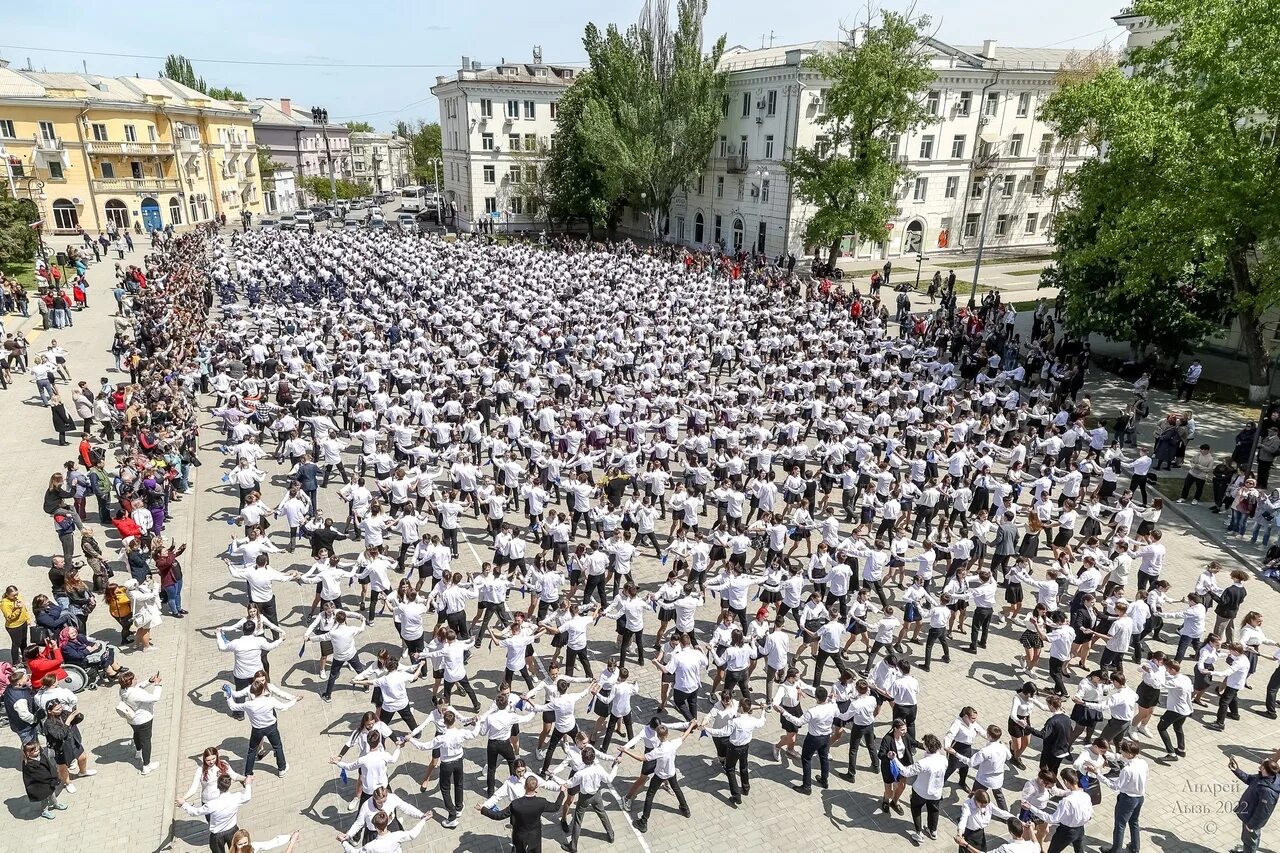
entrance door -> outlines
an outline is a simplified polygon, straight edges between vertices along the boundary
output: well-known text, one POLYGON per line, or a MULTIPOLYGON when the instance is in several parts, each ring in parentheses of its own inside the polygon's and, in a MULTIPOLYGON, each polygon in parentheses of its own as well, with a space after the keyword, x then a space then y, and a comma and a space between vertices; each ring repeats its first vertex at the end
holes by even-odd
POLYGON ((141 204, 141 215, 144 227, 148 232, 164 228, 160 211, 160 207, 157 201, 153 198, 145 198, 141 204))
POLYGON ((903 255, 910 255, 920 253, 923 245, 923 223, 919 220, 914 220, 907 225, 905 235, 903 250, 903 255))

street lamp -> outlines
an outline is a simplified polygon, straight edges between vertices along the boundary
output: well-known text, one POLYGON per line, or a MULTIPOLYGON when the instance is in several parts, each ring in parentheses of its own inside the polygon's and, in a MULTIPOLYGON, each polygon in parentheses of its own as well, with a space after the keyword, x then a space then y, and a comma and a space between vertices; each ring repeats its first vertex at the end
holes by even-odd
POLYGON ((310 111, 314 123, 320 126, 326 149, 326 158, 328 162, 331 187, 331 201, 336 207, 337 201, 336 174, 327 130, 328 116, 327 109, 313 106, 310 111))
POLYGON ((975 308, 977 303, 976 296, 982 260, 985 246, 986 226, 992 191, 996 181, 1001 179, 1003 175, 995 171, 999 163, 999 137, 993 133, 989 135, 985 133, 979 136, 979 145, 987 145, 987 153, 981 157, 981 162, 978 167, 989 173, 982 179, 984 196, 983 207, 979 221, 979 241, 975 261, 975 265, 968 306, 971 310, 975 308))
POLYGON ((430 159, 433 170, 433 179, 435 190, 437 225, 443 227, 441 207, 441 188, 438 176, 437 169, 442 170, 442 160, 438 157, 434 157, 430 159))
POLYGON ((922 246, 917 252, 917 275, 915 285, 915 290, 918 292, 920 288, 921 274, 922 264, 924 260, 929 260, 923 254, 922 246))

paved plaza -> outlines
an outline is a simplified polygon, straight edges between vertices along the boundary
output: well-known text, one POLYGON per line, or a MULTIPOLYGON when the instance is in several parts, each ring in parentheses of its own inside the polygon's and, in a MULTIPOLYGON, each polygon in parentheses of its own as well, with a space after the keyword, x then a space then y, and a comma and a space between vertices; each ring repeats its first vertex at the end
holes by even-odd
MULTIPOLYGON (((175 506, 166 536, 188 544, 184 597, 191 614, 181 621, 166 617, 151 653, 124 652, 125 663, 143 677, 157 671, 164 677, 164 698, 157 710, 155 753, 162 770, 140 777, 125 724, 116 714, 113 687, 80 694, 85 743, 100 772, 63 797, 70 809, 47 822, 23 795, 16 738, 9 734, 0 750, 0 791, 9 815, 0 850, 129 851, 206 849, 207 827, 173 806, 189 784, 200 751, 218 745, 240 770, 250 727, 231 718, 220 690, 230 679, 231 656, 217 649, 214 632, 243 613, 244 585, 232 581, 220 556, 236 529, 226 522, 237 506, 235 491, 219 479, 229 459, 218 452, 221 431, 206 425, 193 492, 175 506)), ((732 807, 710 738, 691 738, 677 760, 693 817, 681 818, 670 793, 660 793, 646 834, 633 829, 613 797, 607 806, 617 837, 610 848, 593 816, 586 817, 582 851, 713 851, 909 849, 909 818, 877 813, 881 784, 863 756, 855 783, 833 775, 831 787, 804 797, 790 788, 800 777, 796 763, 771 760, 769 746, 779 733, 776 713, 751 747, 752 794, 741 808, 732 807)), ((271 756, 258 765, 251 802, 240 813, 239 824, 259 839, 300 830, 302 851, 340 850, 336 834, 347 830, 355 816, 344 807, 353 790, 327 761, 341 748, 370 699, 343 674, 331 705, 318 699, 318 658, 313 645, 298 657, 313 587, 277 584, 285 642, 270 655, 273 681, 305 699, 280 717, 290 773, 280 779, 271 756)), ((1144 850, 1222 853, 1238 842, 1239 823, 1232 812, 1241 788, 1225 767, 1231 757, 1248 769, 1280 747, 1277 723, 1257 714, 1274 662, 1263 661, 1241 703, 1241 720, 1220 733, 1203 728, 1211 709, 1198 708, 1188 726, 1188 756, 1169 765, 1157 759, 1158 738, 1141 739, 1153 762, 1142 818, 1144 850)), ((0 396, 0 463, 10 476, 0 549, 4 582, 18 585, 27 601, 47 588, 45 573, 58 542, 40 506, 48 476, 75 453, 75 445, 61 448, 25 374, 0 396)), ((916 731, 942 736, 963 704, 978 708, 981 723, 1004 726, 1013 692, 1020 683, 1018 627, 995 628, 989 647, 975 657, 953 643, 952 663, 919 674, 923 686, 916 731)), ((1209 559, 1253 574, 1246 609, 1262 611, 1269 625, 1280 626, 1280 593, 1256 574, 1256 561, 1244 565, 1213 541, 1222 526, 1201 509, 1167 510, 1162 522, 1168 554, 1163 575, 1181 596, 1209 559), (1181 512, 1195 513, 1196 527, 1181 512)), ((111 368, 111 263, 91 267, 90 306, 71 329, 36 332, 33 319, 6 327, 27 334, 34 354, 54 338, 69 351, 72 380, 120 379, 111 368)), ((501 853, 510 849, 508 828, 474 811, 483 800, 483 746, 468 746, 462 821, 452 832, 433 821, 407 851, 501 853)), ((438 789, 418 790, 429 755, 406 747, 390 778, 394 790, 417 807, 443 815, 438 789)), ((464 514, 458 572, 474 571, 492 552, 481 522, 464 514)), ((474 655, 468 669, 486 708, 502 654, 485 646, 474 655)), ((952 838, 962 797, 949 785, 938 840, 920 844, 927 850, 955 850, 952 838)), ((381 615, 362 638, 362 658, 379 648, 401 647, 389 615, 381 615)), ((657 670, 630 666, 640 686, 636 722, 647 720, 657 701, 657 670)), ((1109 843, 1114 795, 1108 790, 1089 829, 1088 850, 1109 843)), ((265 459, 264 499, 274 506, 285 486, 287 468, 265 459)), ((647 550, 634 572, 643 588, 655 589, 667 570, 647 550)), ((592 632, 591 655, 596 661, 617 650, 607 621, 592 632)), ((100 606, 89 622, 95 638, 118 642, 115 623, 100 606)), ((285 571, 309 567, 309 549, 301 545, 295 554, 273 555, 272 566, 285 571)), ((346 511, 332 487, 320 493, 321 511, 341 523, 346 511)), ((429 709, 429 685, 417 684, 409 692, 419 718, 429 709)), ((1009 769, 1005 793, 1014 802, 1028 773, 1009 769)), ((622 794, 639 767, 625 758, 615 786, 622 794)), ((526 723, 521 745, 531 762, 538 728, 526 723)), ((1099 376, 1095 396, 1120 395, 1121 384, 1099 376)), ((545 849, 554 849, 563 836, 552 821, 544 825, 545 849)), ((832 750, 833 771, 846 770, 847 740, 832 750)), ((116 534, 106 535, 93 512, 89 520, 113 555, 116 534)), ((703 625, 715 617, 711 600, 698 614, 703 625)), ((359 542, 340 542, 342 556, 355 555, 359 542)), ((751 684, 758 696, 764 687, 762 666, 751 684)), ((1280 830, 1273 827, 1263 845, 1273 850, 1280 830)), ((540 659, 551 651, 545 638, 535 648, 540 659)), ((1033 741, 1027 767, 1034 768, 1039 746, 1033 741)), ((878 720, 877 739, 889 717, 887 707, 878 720)), ((523 607, 526 601, 513 592, 508 606, 523 607)), ((1050 684, 1042 667, 1035 680, 1042 688, 1050 684)), ((651 644, 654 621, 650 618, 645 641, 651 644)), ((285 547, 276 524, 272 540, 285 547)))

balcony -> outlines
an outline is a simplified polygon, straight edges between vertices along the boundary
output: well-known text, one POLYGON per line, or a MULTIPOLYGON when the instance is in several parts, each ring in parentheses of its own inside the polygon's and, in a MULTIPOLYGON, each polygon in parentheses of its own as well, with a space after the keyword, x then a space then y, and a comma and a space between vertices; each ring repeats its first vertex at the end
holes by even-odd
POLYGON ((1035 163, 1035 169, 1048 169, 1051 164, 1052 155, 1051 152, 1041 152, 1036 154, 1035 163))
POLYGON ((729 156, 717 158, 713 166, 724 170, 731 174, 739 174, 747 172, 747 159, 745 155, 740 154, 730 153, 729 156))
POLYGON ((197 156, 202 148, 198 138, 179 138, 177 145, 177 149, 179 153, 185 156, 197 156))
POLYGON ((58 163, 64 168, 69 167, 70 163, 69 155, 61 138, 57 137, 47 137, 37 134, 34 138, 33 158, 36 166, 46 168, 52 163, 58 163))
POLYGON ((93 180, 93 189, 98 192, 111 193, 152 192, 176 192, 180 190, 180 182, 175 179, 145 178, 106 178, 93 180))
POLYGON ((119 142, 89 141, 85 144, 86 151, 92 156, 173 156, 175 149, 171 143, 149 142, 119 142))

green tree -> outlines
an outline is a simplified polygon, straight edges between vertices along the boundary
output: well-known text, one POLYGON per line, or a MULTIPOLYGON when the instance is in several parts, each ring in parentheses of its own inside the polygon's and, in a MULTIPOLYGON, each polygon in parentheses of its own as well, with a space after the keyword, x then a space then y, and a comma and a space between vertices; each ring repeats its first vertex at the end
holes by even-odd
POLYGON ((373 125, 367 122, 361 121, 349 121, 344 123, 347 128, 352 132, 365 133, 372 133, 374 130, 373 125))
POLYGON ((657 240, 660 222, 676 191, 704 167, 720 124, 727 74, 717 69, 726 41, 722 34, 705 54, 702 35, 707 0, 679 0, 673 25, 666 0, 650 0, 640 21, 623 32, 611 24, 602 35, 594 23, 586 27, 584 42, 593 81, 582 114, 581 152, 597 167, 613 174, 631 203, 643 209, 649 220, 651 233, 657 240))
MULTIPOLYGON (((303 176, 299 182, 302 188, 315 197, 326 202, 334 201, 330 179, 324 176, 303 176)), ((368 184, 340 179, 336 181, 337 194, 338 200, 349 200, 367 197, 372 194, 372 189, 368 184)))
POLYGON ((31 263, 39 250, 39 244, 35 230, 29 226, 39 218, 38 208, 31 199, 13 198, 7 194, 7 187, 0 185, 0 265, 31 263))
POLYGON ((798 199, 816 208, 805 224, 805 242, 828 247, 830 263, 836 260, 842 238, 852 234, 855 240, 883 241, 888 237, 886 223, 894 218, 896 190, 910 174, 893 155, 891 140, 925 123, 930 118, 923 96, 935 76, 930 67, 930 50, 925 41, 930 20, 883 10, 877 19, 869 17, 860 31, 860 40, 845 42, 833 53, 815 55, 805 65, 830 82, 819 120, 823 138, 814 146, 797 148, 786 165, 798 199))
MULTIPOLYGON (((1255 3, 1223 0, 1138 0, 1133 9, 1172 33, 1130 54, 1131 77, 1115 68, 1057 91, 1041 111, 1062 137, 1092 134, 1106 141, 1106 158, 1087 165, 1065 185, 1062 214, 1069 222, 1100 203, 1107 212, 1092 235, 1064 226, 1057 244, 1058 282, 1069 295, 1106 286, 1144 297, 1150 318, 1177 315, 1187 287, 1197 293, 1204 282, 1227 282, 1226 299, 1199 300, 1190 307, 1204 321, 1184 343, 1193 348, 1212 333, 1214 319, 1223 309, 1234 313, 1248 365, 1251 398, 1260 399, 1268 393, 1272 356, 1264 339, 1262 317, 1280 304, 1276 259, 1280 248, 1280 165, 1276 145, 1280 115, 1280 53, 1273 48, 1280 36, 1280 20, 1255 3), (1091 262, 1102 268, 1102 279, 1089 279, 1079 272, 1091 262)), ((1110 329, 1120 325, 1108 318, 1096 325, 1110 329)))
POLYGON ((591 239, 597 239, 597 229, 602 229, 605 236, 612 240, 626 204, 626 193, 620 173, 590 159, 586 149, 586 129, 582 120, 584 108, 593 95, 594 78, 590 71, 577 75, 574 83, 562 96, 558 104, 556 144, 549 150, 541 173, 549 221, 560 221, 568 228, 578 221, 585 222, 591 239))
POLYGON ((281 168, 285 168, 285 164, 272 160, 269 153, 262 149, 258 149, 256 157, 258 169, 261 179, 262 186, 264 190, 273 190, 275 186, 275 172, 281 168))
POLYGON ((172 80, 207 95, 212 98, 220 100, 247 100, 242 92, 226 87, 210 87, 203 78, 196 75, 191 61, 181 54, 171 54, 166 56, 164 65, 159 73, 161 77, 172 80))
MULTIPOLYGON (((432 160, 442 158, 442 138, 439 124, 418 120, 414 126, 405 121, 398 121, 395 130, 396 135, 410 141, 413 180, 420 185, 434 182, 432 160)), ((437 169, 435 176, 440 175, 437 169)))

